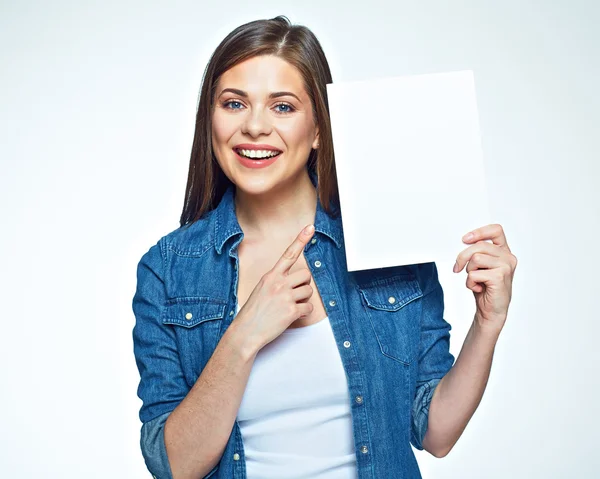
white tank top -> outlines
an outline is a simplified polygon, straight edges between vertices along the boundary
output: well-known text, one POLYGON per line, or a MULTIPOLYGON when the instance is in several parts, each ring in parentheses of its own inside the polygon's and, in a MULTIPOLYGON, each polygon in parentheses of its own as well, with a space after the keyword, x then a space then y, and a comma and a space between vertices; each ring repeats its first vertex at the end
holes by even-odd
POLYGON ((329 317, 306 327, 288 329, 260 350, 255 359, 237 416, 243 440, 248 479, 301 479, 357 479, 355 450, 349 395, 345 373, 329 322, 329 317))

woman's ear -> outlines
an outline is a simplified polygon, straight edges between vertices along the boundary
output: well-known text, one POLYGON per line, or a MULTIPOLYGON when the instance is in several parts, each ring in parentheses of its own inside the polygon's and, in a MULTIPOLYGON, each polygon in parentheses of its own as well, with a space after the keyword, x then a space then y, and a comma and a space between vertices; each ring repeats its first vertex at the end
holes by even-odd
POLYGON ((319 146, 319 131, 317 127, 315 138, 313 142, 312 147, 313 149, 317 149, 319 146))

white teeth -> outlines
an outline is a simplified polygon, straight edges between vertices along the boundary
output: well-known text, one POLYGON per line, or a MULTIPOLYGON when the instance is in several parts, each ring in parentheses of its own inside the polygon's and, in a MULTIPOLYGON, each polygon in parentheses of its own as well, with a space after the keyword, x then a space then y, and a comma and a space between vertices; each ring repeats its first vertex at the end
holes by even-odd
POLYGON ((242 149, 237 152, 245 157, 254 158, 267 158, 275 156, 280 153, 278 151, 266 150, 250 150, 242 149))

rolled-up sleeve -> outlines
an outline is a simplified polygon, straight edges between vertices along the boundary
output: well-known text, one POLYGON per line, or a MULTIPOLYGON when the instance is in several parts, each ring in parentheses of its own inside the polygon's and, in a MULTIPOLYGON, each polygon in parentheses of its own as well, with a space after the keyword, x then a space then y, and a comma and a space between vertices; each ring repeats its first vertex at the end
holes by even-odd
POLYGON ((161 322, 161 314, 166 301, 164 282, 164 237, 142 257, 137 268, 137 285, 132 304, 135 320, 133 331, 133 343, 135 359, 140 375, 140 380, 137 393, 143 403, 139 415, 142 425, 140 439, 141 450, 148 470, 156 479, 172 479, 172 474, 167 456, 164 438, 164 426, 169 415, 185 397, 189 390, 182 370, 174 333, 170 327, 161 322))
POLYGON ((425 436, 428 425, 429 408, 434 391, 439 382, 452 367, 455 359, 449 350, 451 325, 443 319, 444 311, 444 300, 443 291, 438 278, 437 266, 434 262, 419 264, 421 282, 423 290, 422 305, 421 330, 418 361, 416 390, 413 402, 412 411, 411 443, 417 450, 423 450, 422 442, 425 436))
POLYGON ((172 476, 164 442, 164 426, 168 417, 171 412, 167 412, 143 424, 141 429, 140 444, 142 451, 148 470, 158 479, 167 478, 171 478, 172 476))
MULTIPOLYGON (((164 425, 170 413, 166 413, 143 424, 141 432, 141 445, 146 464, 150 472, 155 471, 159 472, 159 474, 154 473, 153 475, 156 479, 171 478, 171 472, 164 444, 164 425)), ((207 479, 214 475, 220 467, 218 463, 203 479, 207 479)))

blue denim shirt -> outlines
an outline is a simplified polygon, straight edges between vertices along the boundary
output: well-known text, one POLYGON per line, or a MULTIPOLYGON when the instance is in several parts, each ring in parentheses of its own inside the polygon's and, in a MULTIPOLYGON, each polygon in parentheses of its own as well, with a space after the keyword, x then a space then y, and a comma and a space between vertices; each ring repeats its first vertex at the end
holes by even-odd
MULTIPOLYGON (((429 406, 435 387, 455 362, 449 348, 451 325, 443 319, 444 301, 435 262, 412 265, 347 272, 341 216, 334 218, 325 212, 317 199, 314 236, 303 252, 325 307, 346 375, 351 408, 357 472, 360 479, 422 478, 411 445, 420 450, 427 427, 429 406)), ((218 206, 199 221, 179 228, 163 237, 142 256, 137 268, 137 286, 132 305, 136 321, 133 331, 134 352, 141 379, 137 392, 143 403, 139 415, 141 422, 141 448, 148 470, 158 479, 172 478, 164 441, 164 425, 170 412, 182 401, 197 380, 223 334, 232 321, 237 307, 238 256, 237 248, 244 237, 235 213, 234 199, 235 189, 230 186, 218 206)), ((204 477, 246 479, 244 448, 239 426, 236 420, 220 462, 204 477)))

